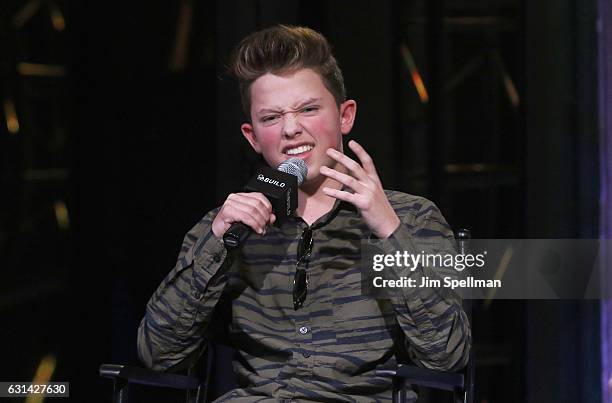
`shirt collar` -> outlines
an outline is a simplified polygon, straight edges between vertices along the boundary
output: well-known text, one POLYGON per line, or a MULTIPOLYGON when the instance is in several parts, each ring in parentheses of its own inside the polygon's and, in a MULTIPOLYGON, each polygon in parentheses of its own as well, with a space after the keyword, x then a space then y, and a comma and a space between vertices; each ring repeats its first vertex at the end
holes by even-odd
MULTIPOLYGON (((358 213, 357 208, 352 204, 348 202, 342 200, 336 199, 336 200, 331 210, 322 216, 313 223, 311 227, 318 228, 326 225, 337 215, 339 211, 343 210, 358 213)), ((352 189, 351 189, 346 186, 344 184, 341 190, 353 193, 352 189)))

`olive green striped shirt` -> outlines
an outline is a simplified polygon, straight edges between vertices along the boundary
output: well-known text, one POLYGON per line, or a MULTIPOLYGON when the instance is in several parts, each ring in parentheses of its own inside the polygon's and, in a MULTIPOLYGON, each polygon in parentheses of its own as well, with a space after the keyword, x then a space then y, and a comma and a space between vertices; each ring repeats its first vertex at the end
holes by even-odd
MULTIPOLYGON (((424 198, 393 191, 385 192, 402 224, 387 240, 374 239, 355 207, 339 200, 330 211, 312 224, 313 248, 308 265, 308 293, 303 307, 294 311, 292 294, 299 239, 307 225, 300 217, 291 217, 281 224, 271 227, 265 235, 252 234, 240 250, 229 255, 220 240, 212 233, 211 225, 218 209, 211 211, 186 235, 176 265, 151 298, 139 329, 138 346, 141 359, 149 367, 160 370, 170 369, 192 355, 204 342, 214 309, 223 294, 231 301, 230 341, 239 355, 233 364, 241 388, 224 395, 217 401, 329 401, 366 402, 391 400, 391 379, 376 376, 375 370, 394 368, 404 349, 415 364, 435 369, 457 370, 467 363, 471 340, 469 324, 458 297, 433 290, 402 289, 385 299, 375 299, 362 293, 360 259, 363 240, 387 253, 398 251, 454 251, 454 234, 435 205, 424 198)), ((412 273, 412 277, 441 275, 421 267, 412 273)))

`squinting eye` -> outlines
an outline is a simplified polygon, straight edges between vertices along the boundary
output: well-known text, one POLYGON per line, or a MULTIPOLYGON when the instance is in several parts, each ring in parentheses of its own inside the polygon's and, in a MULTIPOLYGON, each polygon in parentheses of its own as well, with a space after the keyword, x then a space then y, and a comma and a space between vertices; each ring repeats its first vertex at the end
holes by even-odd
POLYGON ((265 123, 270 123, 278 119, 278 115, 273 115, 269 116, 266 116, 261 119, 262 122, 265 123))
POLYGON ((315 112, 320 108, 316 106, 308 106, 310 107, 306 107, 303 109, 302 110, 303 113, 310 113, 315 112))

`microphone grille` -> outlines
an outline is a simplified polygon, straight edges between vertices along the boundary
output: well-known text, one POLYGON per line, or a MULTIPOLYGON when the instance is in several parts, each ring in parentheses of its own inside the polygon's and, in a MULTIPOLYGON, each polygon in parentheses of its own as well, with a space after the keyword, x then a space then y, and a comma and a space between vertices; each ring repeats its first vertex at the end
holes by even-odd
POLYGON ((298 186, 300 186, 306 178, 308 170, 306 163, 302 159, 294 157, 285 161, 279 165, 277 169, 283 172, 288 173, 297 177, 298 186))

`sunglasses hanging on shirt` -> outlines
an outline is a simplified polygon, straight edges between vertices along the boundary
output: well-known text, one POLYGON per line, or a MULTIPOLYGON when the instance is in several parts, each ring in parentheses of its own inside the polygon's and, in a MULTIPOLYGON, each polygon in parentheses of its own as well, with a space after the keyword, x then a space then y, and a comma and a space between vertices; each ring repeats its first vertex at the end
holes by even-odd
POLYGON ((294 310, 300 309, 303 305, 307 295, 308 283, 308 277, 306 269, 307 269, 313 246, 312 230, 308 227, 304 229, 304 230, 300 238, 298 245, 296 269, 293 286, 293 298, 294 310))

